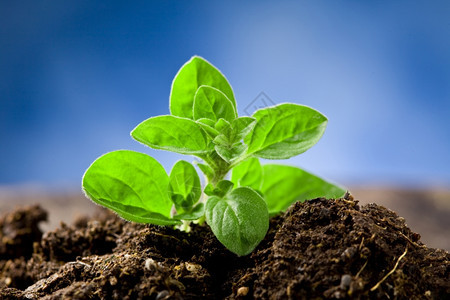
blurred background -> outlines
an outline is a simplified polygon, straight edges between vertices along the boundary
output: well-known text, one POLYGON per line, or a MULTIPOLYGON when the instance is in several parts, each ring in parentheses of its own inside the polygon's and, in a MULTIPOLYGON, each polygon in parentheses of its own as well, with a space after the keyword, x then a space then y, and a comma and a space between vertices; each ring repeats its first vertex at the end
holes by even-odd
POLYGON ((181 65, 193 55, 201 55, 222 70, 233 86, 240 114, 252 113, 252 103, 262 95, 272 103, 292 102, 308 105, 319 110, 329 118, 328 128, 322 140, 310 150, 288 162, 348 187, 361 202, 374 202, 387 206, 405 217, 411 228, 423 235, 426 242, 432 246, 450 249, 450 2, 446 1, 260 1, 256 2, 160 1, 0 1, 0 213, 12 208, 17 204, 38 201, 56 210, 50 217, 49 229, 61 220, 67 220, 92 208, 80 191, 81 178, 86 168, 101 154, 118 149, 130 149, 147 153, 158 159, 168 170, 181 155, 151 150, 132 140, 129 133, 137 124, 149 117, 169 113, 168 104, 171 81, 181 65))

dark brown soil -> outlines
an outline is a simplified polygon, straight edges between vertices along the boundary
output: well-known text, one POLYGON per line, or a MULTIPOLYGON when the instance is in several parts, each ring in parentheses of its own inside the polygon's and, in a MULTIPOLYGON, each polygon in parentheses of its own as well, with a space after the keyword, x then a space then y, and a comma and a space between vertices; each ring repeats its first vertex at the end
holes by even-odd
POLYGON ((91 219, 82 218, 72 225, 61 224, 58 229, 42 234, 37 225, 46 218, 46 213, 38 206, 24 207, 0 217, 0 299, 231 299, 450 299, 450 255, 447 251, 428 248, 419 241, 420 236, 406 227, 404 219, 383 207, 372 204, 360 207, 350 196, 345 199, 332 200, 318 199, 295 204, 283 215, 273 219, 266 238, 250 256, 238 257, 225 249, 215 238, 207 227, 194 225, 190 234, 167 227, 127 223, 104 209, 91 219))

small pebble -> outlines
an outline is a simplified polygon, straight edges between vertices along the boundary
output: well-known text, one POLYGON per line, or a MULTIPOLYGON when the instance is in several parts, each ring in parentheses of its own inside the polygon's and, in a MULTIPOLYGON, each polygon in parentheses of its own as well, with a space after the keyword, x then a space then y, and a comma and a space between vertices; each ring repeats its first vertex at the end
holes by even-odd
POLYGON ((11 277, 7 277, 4 281, 7 287, 8 286, 12 283, 12 281, 11 277))
POLYGON ((341 277, 340 288, 340 289, 345 290, 347 290, 350 286, 352 279, 352 277, 350 275, 346 274, 341 277))
POLYGON ((165 290, 161 291, 157 294, 157 295, 155 299, 158 300, 160 300, 167 299, 170 294, 169 291, 165 290))
POLYGON ((237 291, 237 296, 242 296, 242 297, 247 295, 249 291, 249 288, 244 286, 245 287, 240 287, 237 291))
POLYGON ((199 272, 201 270, 202 266, 200 265, 187 262, 185 265, 185 268, 190 272, 199 272))
POLYGON ((357 251, 355 247, 348 247, 341 255, 341 259, 344 261, 348 261, 354 258, 355 255, 357 251))
POLYGON ((109 281, 111 285, 111 286, 115 286, 116 285, 118 281, 116 277, 115 278, 114 276, 110 278, 109 281))
POLYGON ((157 269, 157 265, 155 261, 151 258, 149 258, 145 260, 145 267, 148 271, 149 270, 153 271, 157 269))
POLYGON ((363 247, 360 252, 360 256, 363 258, 368 258, 370 256, 371 252, 369 248, 365 247, 363 247))

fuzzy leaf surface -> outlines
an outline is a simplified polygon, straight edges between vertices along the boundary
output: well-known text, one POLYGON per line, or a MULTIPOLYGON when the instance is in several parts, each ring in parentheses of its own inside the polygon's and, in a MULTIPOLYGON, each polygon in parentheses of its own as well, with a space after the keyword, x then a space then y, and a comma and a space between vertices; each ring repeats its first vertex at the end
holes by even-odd
POLYGON ((219 136, 219 132, 214 128, 215 122, 209 119, 203 118, 201 118, 196 121, 201 127, 210 139, 213 140, 218 134, 219 136))
POLYGON ((222 198, 215 196, 210 197, 207 201, 205 212, 206 219, 213 232, 220 242, 229 250, 240 256, 249 254, 261 241, 264 238, 269 226, 269 217, 266 204, 260 195, 249 187, 240 187, 227 194, 222 198))
POLYGON ((232 123, 231 125, 233 130, 233 141, 238 141, 246 137, 249 132, 253 129, 256 124, 256 119, 249 117, 243 116, 245 117, 240 117, 235 119, 232 123))
POLYGON ((222 118, 220 118, 215 124, 215 129, 221 133, 228 132, 231 128, 231 123, 226 120, 222 118))
POLYGON ((239 143, 230 147, 226 146, 216 145, 214 148, 217 153, 221 158, 227 162, 232 162, 243 154, 247 148, 247 146, 241 143, 239 143))
POLYGON ((204 189, 204 193, 209 196, 217 196, 221 198, 223 197, 230 192, 231 192, 234 186, 234 183, 228 180, 222 180, 218 182, 217 186, 213 186, 212 184, 208 184, 204 189))

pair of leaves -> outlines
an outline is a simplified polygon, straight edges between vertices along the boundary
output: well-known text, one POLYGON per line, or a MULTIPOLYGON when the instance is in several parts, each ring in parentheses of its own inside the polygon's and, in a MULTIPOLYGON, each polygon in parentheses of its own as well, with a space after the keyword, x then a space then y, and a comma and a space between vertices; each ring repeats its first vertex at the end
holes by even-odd
POLYGON ((286 210, 291 204, 297 201, 303 201, 313 199, 320 197, 331 198, 338 198, 343 197, 346 191, 342 188, 336 185, 330 183, 314 175, 299 168, 290 166, 273 164, 268 164, 261 166, 257 158, 251 158, 236 166, 232 171, 231 181, 237 186, 249 186, 256 190, 261 192, 267 204, 270 215, 275 215, 282 211, 286 210))
MULTIPOLYGON (((194 119, 194 113, 193 109, 195 96, 201 86, 206 86, 211 87, 223 94, 231 103, 235 113, 236 111, 236 103, 233 91, 228 81, 221 72, 206 60, 198 56, 194 56, 180 68, 172 83, 170 98, 170 110, 172 115, 190 119, 194 119)), ((214 94, 214 91, 204 89, 203 92, 210 93, 214 94)), ((212 115, 205 116, 209 119, 212 115)), ((198 118, 202 118, 202 116, 197 116, 198 118)))
POLYGON ((231 251, 241 256, 249 254, 261 241, 265 236, 269 226, 269 217, 266 203, 262 197, 255 191, 248 187, 239 187, 220 197, 215 195, 208 198, 205 209, 205 213, 206 219, 217 239, 231 251))
POLYGON ((126 150, 120 150, 105 154, 94 161, 84 174, 82 181, 82 185, 86 194, 90 199, 99 204, 107 207, 113 210, 123 218, 127 220, 142 223, 150 223, 158 225, 174 225, 181 222, 170 218, 170 214, 173 203, 168 195, 169 178, 163 167, 153 158, 147 155, 137 152, 126 150))
POLYGON ((230 162, 244 154, 269 159, 285 159, 301 154, 317 143, 323 134, 327 123, 327 118, 317 111, 309 107, 290 103, 283 104, 258 110, 254 114, 252 119, 248 117, 237 118, 236 105, 232 88, 223 74, 208 62, 200 57, 195 56, 182 67, 173 81, 170 99, 171 116, 161 116, 148 119, 137 126, 132 132, 132 137, 152 148, 166 150, 183 154, 201 156, 214 150, 226 161, 230 162), (253 127, 248 126, 254 118, 256 122, 253 127), (243 138, 245 145, 239 141, 243 138))
POLYGON ((250 117, 240 117, 235 119, 231 123, 223 120, 223 118, 216 123, 216 128, 221 131, 213 140, 214 145, 214 149, 222 158, 224 160, 229 163, 232 162, 244 154, 248 147, 240 141, 251 131, 255 123, 255 119, 250 117))
POLYGON ((209 196, 216 196, 221 198, 231 192, 234 186, 234 183, 228 180, 222 180, 218 182, 216 186, 211 185, 213 184, 208 184, 205 188, 204 193, 209 196))
POLYGON ((175 219, 184 220, 195 220, 204 215, 204 206, 202 202, 194 206, 200 199, 202 192, 200 180, 194 167, 189 163, 183 160, 179 160, 172 168, 169 179, 169 195, 177 210, 177 215, 174 216, 175 219))
POLYGON ((236 108, 226 95, 221 91, 213 87, 209 86, 201 85, 198 89, 195 94, 194 98, 193 107, 193 120, 208 119, 216 122, 221 118, 230 122, 234 120, 237 117, 236 108))
POLYGON ((171 115, 161 116, 150 118, 139 124, 131 133, 132 137, 138 141, 152 148, 170 151, 182 154, 201 156, 214 150, 211 142, 219 133, 213 126, 220 120, 231 122, 237 118, 236 105, 232 88, 222 73, 203 58, 194 55, 179 71, 172 84, 170 99, 170 105, 171 115))
POLYGON ((201 188, 200 181, 194 167, 186 161, 180 161, 175 164, 169 177, 160 163, 150 156, 137 152, 126 150, 120 150, 108 153, 95 160, 84 174, 82 182, 83 189, 90 199, 117 212, 124 219, 141 223, 149 223, 159 225, 173 225, 180 224, 180 219, 192 220, 200 218, 204 214, 203 203, 194 207, 201 195, 201 188), (171 218, 171 210, 173 204, 181 214, 171 218))

